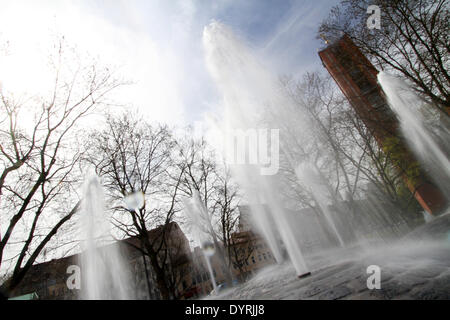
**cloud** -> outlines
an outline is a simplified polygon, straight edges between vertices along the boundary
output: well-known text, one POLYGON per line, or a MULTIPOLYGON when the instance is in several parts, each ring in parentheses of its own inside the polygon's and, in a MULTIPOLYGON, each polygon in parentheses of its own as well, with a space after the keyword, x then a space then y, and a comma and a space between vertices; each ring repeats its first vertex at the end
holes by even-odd
POLYGON ((3 0, 0 15, 0 41, 10 40, 13 54, 0 61, 0 80, 6 88, 40 91, 51 80, 45 69, 46 53, 56 34, 64 34, 68 42, 77 45, 79 49, 97 57, 104 64, 117 66, 125 78, 135 81, 135 85, 122 89, 115 97, 119 103, 136 106, 149 119, 175 124, 191 123, 203 119, 204 114, 213 112, 219 103, 220 96, 210 75, 206 69, 202 44, 202 30, 213 18, 228 25, 263 57, 262 62, 270 66, 274 73, 300 73, 310 68, 321 66, 314 47, 318 46, 314 39, 316 27, 331 5, 339 1, 332 0, 311 3, 310 1, 286 1, 280 2, 251 0, 241 1, 221 0, 217 1, 167 0, 119 0, 115 1, 85 0, 74 1, 64 0, 25 0, 19 1, 3 0))
POLYGON ((321 63, 317 53, 320 43, 315 37, 320 23, 328 14, 331 7, 339 3, 341 0, 328 0, 319 2, 303 1, 297 1, 288 12, 273 29, 272 34, 266 38, 266 42, 262 51, 267 60, 271 62, 274 69, 283 74, 291 74, 295 76, 299 76, 307 71, 321 70, 321 63))
POLYGON ((135 82, 135 85, 122 88, 114 97, 118 103, 136 106, 151 119, 171 123, 182 123, 184 115, 183 104, 178 91, 179 77, 173 52, 162 46, 147 35, 134 18, 138 17, 130 11, 127 20, 122 24, 116 24, 113 19, 107 19, 103 16, 95 13, 94 9, 84 4, 68 1, 48 1, 38 3, 34 1, 8 2, 5 10, 1 10, 0 17, 1 41, 9 40, 12 52, 0 66, 0 79, 3 83, 4 88, 16 91, 41 92, 51 80, 51 73, 46 67, 47 55, 56 35, 63 35, 69 44, 75 44, 80 52, 86 52, 95 57, 104 65, 117 67, 124 78, 135 82))

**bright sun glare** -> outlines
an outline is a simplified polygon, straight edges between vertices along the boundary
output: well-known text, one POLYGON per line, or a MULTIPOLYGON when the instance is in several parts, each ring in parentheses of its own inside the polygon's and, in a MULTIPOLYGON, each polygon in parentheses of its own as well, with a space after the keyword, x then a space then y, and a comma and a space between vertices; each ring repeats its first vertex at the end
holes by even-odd
POLYGON ((83 10, 72 3, 61 1, 54 1, 48 6, 29 1, 30 2, 8 2, 5 10, 0 11, 0 40, 5 48, 0 54, 0 83, 4 91, 12 92, 16 95, 26 94, 31 95, 42 94, 51 88, 54 75, 49 66, 49 53, 62 35, 70 46, 76 46, 77 53, 96 59, 104 66, 115 67, 120 77, 134 85, 122 87, 113 98, 118 104, 140 108, 141 112, 155 120, 178 124, 183 117, 182 104, 177 88, 179 82, 178 75, 171 61, 172 57, 162 50, 152 39, 137 31, 116 26, 101 18, 83 10))

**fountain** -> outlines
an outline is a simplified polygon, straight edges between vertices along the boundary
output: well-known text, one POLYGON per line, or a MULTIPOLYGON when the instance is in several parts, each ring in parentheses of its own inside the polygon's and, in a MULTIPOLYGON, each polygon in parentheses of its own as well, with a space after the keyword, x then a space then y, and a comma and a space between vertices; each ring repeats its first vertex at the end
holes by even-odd
MULTIPOLYGON (((297 106, 285 92, 276 78, 260 64, 252 51, 233 35, 229 29, 220 23, 214 22, 205 28, 203 36, 207 65, 223 96, 225 120, 221 129, 225 136, 235 139, 237 130, 249 134, 242 139, 248 143, 249 150, 237 150, 237 157, 248 162, 235 164, 234 159, 228 159, 233 175, 242 188, 251 213, 254 226, 265 239, 279 265, 263 272, 245 285, 230 293, 232 298, 241 297, 233 294, 247 294, 252 287, 266 287, 270 281, 277 293, 270 298, 283 298, 281 284, 296 286, 290 294, 307 298, 322 290, 326 291, 330 280, 334 283, 329 296, 318 295, 327 298, 339 298, 341 293, 350 290, 338 286, 343 278, 348 282, 368 264, 381 264, 396 278, 396 269, 407 270, 419 256, 422 266, 440 269, 442 257, 447 256, 449 233, 444 229, 449 215, 428 222, 429 229, 418 230, 415 234, 427 235, 440 228, 439 232, 446 240, 428 239, 424 241, 413 235, 402 242, 391 241, 406 233, 401 220, 380 205, 380 199, 366 199, 362 205, 352 207, 339 196, 334 195, 330 178, 322 172, 320 160, 315 160, 317 153, 327 156, 325 142, 312 138, 324 134, 307 111, 297 106), (267 165, 278 168, 280 160, 309 192, 320 217, 317 225, 304 224, 308 220, 295 220, 280 195, 284 183, 276 173, 267 174, 267 165), (320 248, 305 255, 303 237, 304 229, 327 230, 336 240, 335 246, 320 248), (267 129, 278 130, 276 135, 272 135, 270 154, 266 145, 267 134, 258 134, 267 129), (302 278, 301 282, 291 282, 293 275, 302 278), (256 148, 252 150, 251 143, 257 143, 260 149, 256 148), (333 272, 340 275, 330 279, 333 272)), ((102 248, 109 243, 110 226, 105 216, 102 189, 96 175, 91 175, 86 179, 82 214, 86 248, 82 255, 82 265, 84 285, 83 299, 126 299, 130 297, 127 278, 128 274, 117 247, 112 245, 102 248)), ((423 103, 403 82, 384 73, 379 73, 379 81, 394 111, 398 117, 404 134, 415 153, 428 166, 438 185, 449 194, 450 162, 447 154, 450 138, 446 118, 419 106, 423 103), (437 122, 445 124, 433 126, 437 122)), ((210 260, 220 249, 212 235, 211 221, 198 193, 194 192, 191 199, 183 201, 192 231, 203 252, 213 288, 218 291, 210 260)), ((145 203, 141 193, 136 193, 124 198, 129 210, 138 210, 145 203)), ((236 156, 235 140, 223 144, 234 149, 224 154, 236 156)), ((360 284, 356 284, 353 294, 361 292, 360 284)), ((402 280, 415 285, 409 276, 402 280)), ((422 269, 417 267, 414 272, 421 273, 422 269)))
MULTIPOLYGON (((250 149, 252 141, 251 133, 263 130, 279 130, 280 135, 278 156, 271 147, 270 161, 281 159, 284 165, 297 174, 303 184, 308 184, 314 199, 326 218, 321 220, 323 229, 332 230, 340 246, 344 246, 343 232, 350 233, 349 228, 342 230, 348 223, 344 220, 339 222, 335 212, 331 213, 329 209, 331 204, 323 187, 327 185, 327 181, 315 182, 309 180, 313 173, 310 169, 301 170, 308 167, 304 164, 313 163, 316 167, 320 167, 306 155, 315 151, 326 152, 326 147, 315 144, 315 137, 323 134, 314 124, 314 120, 308 112, 300 108, 285 91, 278 80, 259 63, 256 55, 225 26, 215 21, 205 28, 203 38, 208 68, 223 96, 224 114, 224 128, 220 130, 228 141, 224 145, 229 148, 225 151, 226 156, 231 157, 229 163, 233 173, 244 192, 252 214, 255 226, 265 238, 278 263, 283 261, 283 250, 280 245, 279 237, 298 275, 307 274, 309 269, 301 248, 302 236, 298 231, 299 226, 294 223, 286 210, 286 206, 279 194, 283 184, 277 175, 260 175, 268 161, 255 162, 251 150, 233 150, 236 141, 228 139, 235 139, 237 130, 249 133, 247 139, 250 149), (233 163, 233 156, 241 151, 249 154, 239 155, 242 159, 249 159, 248 163, 233 163)), ((271 141, 272 146, 279 141, 271 141)), ((261 159, 261 148, 258 153, 261 159)), ((261 147, 261 140, 257 143, 261 147)), ((316 176, 321 174, 316 172, 316 176)))
POLYGON ((325 216, 326 220, 328 224, 331 228, 334 234, 337 238, 341 247, 345 246, 343 238, 340 233, 333 218, 333 214, 330 210, 330 204, 332 203, 329 191, 325 179, 321 176, 319 171, 313 166, 309 164, 304 164, 297 167, 296 174, 299 180, 301 181, 311 189, 311 193, 315 196, 315 201, 325 216))
MULTIPOLYGON (((266 122, 262 115, 263 107, 268 103, 280 105, 287 100, 277 91, 273 77, 260 65, 248 49, 241 42, 237 40, 228 28, 217 22, 213 22, 205 28, 203 36, 207 65, 212 75, 223 95, 225 111, 225 120, 224 129, 225 137, 235 137, 235 133, 240 130, 250 132, 268 128, 276 130, 281 127, 266 122)), ((269 175, 261 175, 265 167, 264 164, 258 163, 245 164, 231 165, 231 169, 238 181, 245 191, 252 215, 263 234, 277 261, 281 262, 283 256, 281 247, 273 234, 279 234, 289 257, 293 264, 299 276, 310 274, 302 254, 299 241, 291 227, 284 208, 277 194, 277 181, 269 175), (263 205, 268 208, 268 214, 264 214, 258 210, 263 205), (273 223, 277 231, 268 231, 273 229, 273 223)), ((272 148, 270 158, 273 162, 277 155, 272 148)), ((225 144, 234 148, 233 141, 225 144)), ((228 162, 234 159, 229 159, 230 149, 228 149, 228 162)), ((261 148, 258 153, 261 159, 261 148)), ((272 145, 278 142, 272 140, 272 145)), ((243 151, 238 149, 238 154, 243 151)), ((252 157, 251 152, 248 157, 252 157)))
POLYGON ((378 80, 387 97, 390 106, 398 118, 403 135, 406 139, 408 144, 419 160, 426 165, 430 176, 443 192, 446 195, 450 194, 450 156, 447 151, 450 150, 450 122, 447 115, 440 112, 435 106, 420 99, 404 81, 381 71, 378 75, 378 80))
POLYGON ((206 261, 207 267, 210 277, 213 288, 213 292, 218 293, 218 289, 211 263, 211 260, 214 255, 216 250, 215 249, 214 244, 210 242, 203 242, 201 246, 202 251, 204 255, 206 261))
POLYGON ((99 300, 112 299, 116 300, 129 299, 133 298, 129 286, 130 285, 128 267, 121 254, 119 244, 113 242, 111 235, 111 226, 108 220, 105 212, 104 197, 102 187, 98 178, 95 174, 91 173, 87 175, 84 185, 82 205, 80 214, 81 218, 80 229, 83 241, 82 252, 80 255, 81 275, 82 281, 80 298, 88 300, 99 300))
POLYGON ((215 246, 211 240, 211 224, 209 220, 208 214, 203 204, 200 199, 197 191, 194 191, 192 197, 189 199, 184 199, 184 205, 188 219, 188 225, 189 225, 197 243, 201 245, 201 249, 204 256, 214 292, 218 292, 213 270, 211 264, 211 259, 216 252, 215 246))
MULTIPOLYGON (((398 241, 411 229, 396 209, 384 205, 382 196, 373 194, 359 203, 346 201, 339 195, 332 195, 333 189, 328 176, 321 171, 324 166, 318 159, 328 157, 326 139, 320 140, 324 133, 307 109, 295 103, 284 90, 277 79, 261 65, 252 50, 236 37, 229 28, 217 22, 213 22, 204 29, 203 37, 207 66, 223 97, 224 115, 223 128, 219 129, 225 137, 236 139, 236 130, 247 132, 247 136, 239 138, 248 143, 249 149, 239 156, 241 163, 228 161, 234 176, 243 190, 246 202, 250 208, 254 226, 265 239, 279 264, 262 271, 247 283, 221 297, 229 299, 263 298, 276 299, 306 298, 333 299, 360 295, 365 297, 373 294, 366 288, 367 266, 379 264, 387 275, 395 280, 388 283, 388 291, 384 291, 376 297, 389 298, 389 292, 403 293, 404 287, 392 288, 398 279, 414 290, 416 278, 408 272, 420 274, 428 268, 439 269, 442 262, 448 261, 448 243, 439 238, 418 243, 417 236, 398 241), (271 154, 270 159, 280 159, 291 174, 296 175, 299 183, 308 189, 316 210, 322 217, 317 225, 302 225, 313 220, 294 220, 280 196, 283 184, 278 175, 261 175, 262 170, 269 161, 256 162, 257 155, 251 153, 251 143, 261 144, 257 137, 260 129, 277 129, 280 134, 280 155, 271 154), (302 235, 305 229, 312 229, 319 234, 319 229, 328 230, 336 239, 336 245, 331 247, 321 247, 312 252, 304 253, 302 235), (294 275, 311 275, 297 282, 291 281, 294 275), (283 262, 283 245, 291 262, 283 262), (420 266, 413 266, 416 259, 422 262, 420 266), (242 159, 248 160, 243 165, 242 159)), ((422 157, 436 165, 446 176, 441 183, 448 184, 450 166, 443 150, 448 147, 448 126, 424 135, 423 121, 408 119, 407 123, 414 132, 410 134, 411 138, 419 137, 416 148, 422 152, 422 157)), ((421 229, 417 233, 428 236, 433 233, 436 227, 447 240, 449 215, 445 215, 428 223, 430 229, 421 229)), ((228 150, 236 147, 234 140, 225 142, 225 155, 234 157, 239 150, 228 150)), ((403 100, 401 112, 406 117, 405 104, 403 100)), ((432 289, 426 287, 423 292, 432 293, 432 289)), ((444 267, 441 271, 445 273, 449 269, 444 267)), ((416 296, 418 292, 412 291, 411 295, 416 296)), ((393 97, 387 88, 388 97, 393 97)), ((384 87, 383 75, 380 81, 384 87)), ((412 105, 418 101, 408 101, 412 105)))
MULTIPOLYGON (((344 248, 348 244, 368 247, 380 245, 405 234, 408 229, 406 222, 395 212, 387 212, 379 203, 384 199, 366 199, 359 205, 344 201, 341 197, 333 198, 331 183, 321 170, 322 163, 316 161, 318 153, 323 158, 329 157, 326 139, 319 140, 325 134, 305 106, 300 108, 284 90, 277 79, 258 62, 257 55, 241 41, 225 26, 217 22, 213 22, 204 29, 203 37, 207 66, 223 97, 224 115, 224 126, 220 130, 226 138, 231 137, 232 141, 227 140, 225 155, 232 158, 229 163, 235 178, 244 190, 245 200, 250 207, 255 227, 265 238, 277 261, 281 263, 283 259, 283 250, 280 245, 280 239, 298 275, 308 273, 308 259, 302 252, 300 226, 293 223, 279 194, 284 184, 277 175, 261 175, 262 169, 267 165, 267 161, 255 162, 258 155, 252 154, 251 143, 262 144, 251 132, 259 132, 263 129, 279 130, 280 135, 279 148, 279 155, 270 154, 270 159, 279 158, 288 169, 296 174, 300 183, 308 189, 317 209, 323 218, 320 222, 322 229, 326 229, 336 238, 338 247, 344 248), (234 156, 242 150, 235 151, 237 130, 248 134, 240 140, 247 142, 248 150, 244 150, 244 155, 238 155, 241 163, 236 163, 234 156), (243 163, 241 159, 246 159, 248 163, 243 163)), ((441 156, 436 156, 443 165, 449 162, 441 156)))

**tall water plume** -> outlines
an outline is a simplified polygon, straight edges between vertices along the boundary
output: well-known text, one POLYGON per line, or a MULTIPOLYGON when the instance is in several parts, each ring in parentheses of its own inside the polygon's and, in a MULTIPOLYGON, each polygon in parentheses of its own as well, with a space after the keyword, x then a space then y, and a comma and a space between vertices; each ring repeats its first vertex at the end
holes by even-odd
POLYGON ((305 97, 294 98, 280 80, 259 63, 258 56, 225 26, 215 21, 204 29, 203 40, 208 68, 222 96, 224 118, 222 132, 225 142, 225 156, 237 181, 243 190, 254 221, 254 227, 262 233, 277 261, 282 262, 286 251, 298 274, 306 273, 308 269, 302 251, 308 241, 305 229, 315 229, 321 244, 315 249, 322 250, 335 246, 343 247, 352 244, 369 248, 402 235, 409 229, 397 207, 393 209, 387 197, 380 193, 377 199, 373 199, 374 192, 368 192, 368 196, 345 201, 332 180, 339 180, 328 164, 336 160, 336 152, 333 148, 324 126, 313 110, 320 105, 310 105, 305 97), (296 191, 297 186, 303 190, 302 203, 286 202, 296 191), (281 172, 266 173, 277 161, 281 172))
POLYGON ((81 298, 89 300, 120 299, 132 299, 133 295, 130 292, 130 284, 129 271, 120 250, 119 243, 114 243, 111 234, 111 225, 105 212, 104 194, 99 180, 96 175, 91 173, 87 175, 84 185, 81 212, 81 217, 80 230, 84 241, 82 245, 82 252, 80 256, 81 272, 82 283, 81 288, 81 298))
MULTIPOLYGON (((239 132, 261 133, 265 130, 280 130, 280 125, 276 120, 271 123, 267 121, 265 109, 274 106, 280 107, 289 102, 278 89, 277 80, 258 63, 250 49, 237 39, 228 28, 217 22, 213 22, 204 29, 203 40, 206 53, 207 65, 223 96, 225 120, 223 133, 227 139, 228 155, 234 154, 234 140, 230 141, 239 132)), ((253 216, 262 231, 273 229, 274 223, 286 250, 298 274, 303 275, 309 271, 302 254, 299 241, 292 229, 286 216, 285 210, 278 195, 277 179, 272 176, 260 174, 267 168, 262 163, 248 162, 230 166, 238 181, 243 188, 253 216), (260 211, 262 205, 267 207, 269 214, 267 215, 260 211)), ((269 246, 279 263, 283 255, 281 247, 273 233, 265 232, 265 236, 269 246)), ((278 150, 271 149, 270 160, 275 161, 278 150)), ((242 157, 249 160, 256 155, 248 153, 242 157)), ((232 163, 235 159, 227 158, 228 162, 232 163)), ((259 139, 268 136, 260 134, 259 139)), ((247 151, 238 149, 238 153, 247 151)), ((261 148, 258 155, 261 159, 261 148)), ((261 141, 257 142, 261 147, 261 141)), ((272 144, 278 142, 272 140, 272 144)))
POLYGON ((450 123, 448 115, 441 112, 433 105, 424 101, 401 79, 390 75, 381 71, 378 75, 378 80, 388 99, 389 104, 399 120, 401 130, 407 142, 420 161, 424 164, 425 169, 434 181, 446 195, 450 195, 450 123))
POLYGON ((207 211, 200 199, 198 192, 194 190, 192 197, 189 199, 184 199, 183 203, 187 214, 188 221, 187 221, 195 240, 201 247, 202 252, 204 256, 214 292, 218 293, 217 285, 211 263, 212 256, 216 253, 216 249, 213 243, 211 235, 212 229, 211 222, 207 211))
POLYGON ((318 170, 311 164, 306 163, 299 166, 296 171, 297 176, 299 179, 301 181, 310 188, 311 192, 314 196, 315 203, 319 206, 320 210, 323 212, 325 217, 328 224, 331 228, 333 233, 338 240, 340 246, 343 247, 344 245, 344 241, 336 225, 336 221, 333 219, 333 214, 330 209, 330 205, 332 204, 331 195, 327 187, 327 183, 318 170))

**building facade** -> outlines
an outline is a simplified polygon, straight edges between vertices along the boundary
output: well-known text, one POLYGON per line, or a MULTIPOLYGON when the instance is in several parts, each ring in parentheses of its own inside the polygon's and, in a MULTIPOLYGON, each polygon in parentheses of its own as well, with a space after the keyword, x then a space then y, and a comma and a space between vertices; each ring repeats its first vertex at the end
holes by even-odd
MULTIPOLYGON (((80 253, 70 256, 33 265, 17 287, 7 294, 10 298, 32 293, 36 293, 39 299, 50 300, 70 300, 82 298, 82 284, 80 289, 72 287, 69 283, 73 274, 73 266, 80 268, 80 275, 82 280, 83 272, 80 262, 80 253)), ((156 300, 161 299, 161 295, 156 284, 156 277, 148 257, 135 247, 140 247, 140 240, 135 236, 98 249, 99 250, 108 250, 110 246, 117 246, 128 265, 130 283, 129 288, 129 296, 135 299, 149 299, 156 300)), ((188 277, 190 262, 190 249, 188 240, 176 222, 171 222, 168 227, 167 239, 164 249, 170 266, 166 268, 166 279, 173 298, 182 298, 185 294, 183 284, 188 277)), ((153 241, 162 235, 162 226, 149 231, 149 238, 153 241)), ((3 286, 7 287, 8 281, 3 286)))

